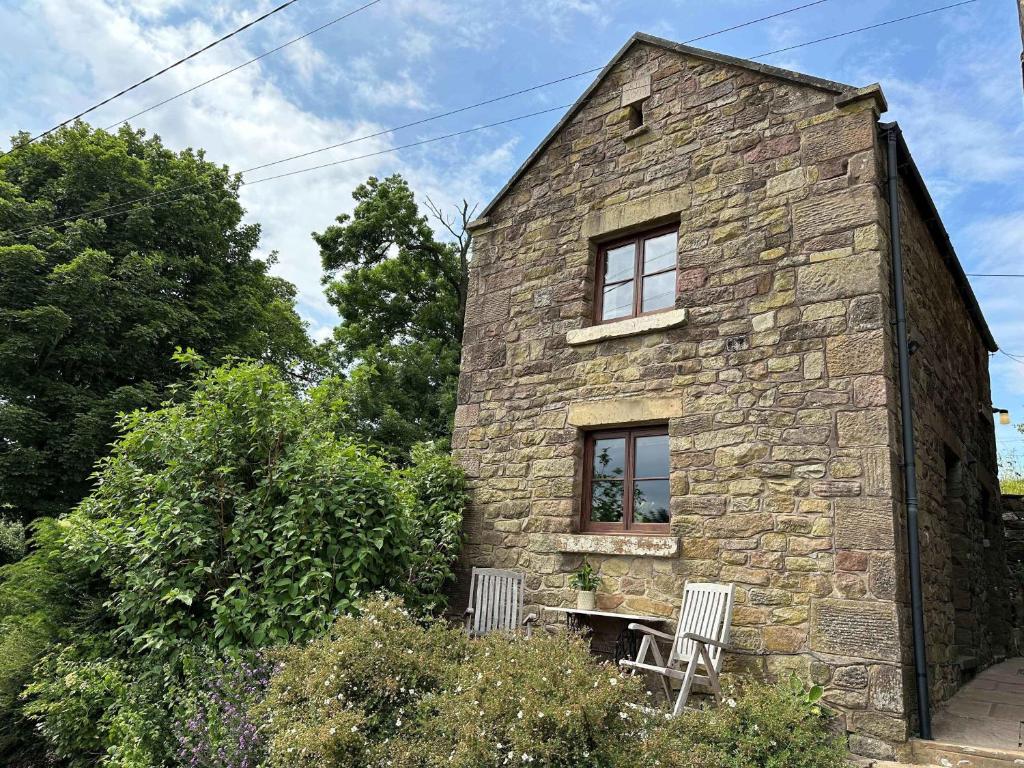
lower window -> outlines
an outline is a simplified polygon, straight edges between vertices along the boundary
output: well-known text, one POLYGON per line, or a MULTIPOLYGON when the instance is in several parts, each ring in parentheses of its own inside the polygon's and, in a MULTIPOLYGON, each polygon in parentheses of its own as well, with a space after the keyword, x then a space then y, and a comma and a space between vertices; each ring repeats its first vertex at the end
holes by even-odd
POLYGON ((666 533, 669 527, 669 440, 666 427, 645 427, 591 432, 585 436, 585 480, 582 519, 582 529, 591 531, 653 533, 666 533))

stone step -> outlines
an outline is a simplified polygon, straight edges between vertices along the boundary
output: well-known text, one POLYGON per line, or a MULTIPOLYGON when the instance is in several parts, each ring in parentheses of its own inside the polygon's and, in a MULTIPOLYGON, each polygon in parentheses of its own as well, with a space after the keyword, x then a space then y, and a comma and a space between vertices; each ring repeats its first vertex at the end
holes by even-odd
POLYGON ((917 765, 939 766, 943 768, 1024 768, 1024 751, 976 747, 952 742, 930 741, 912 739, 911 743, 914 759, 917 765))

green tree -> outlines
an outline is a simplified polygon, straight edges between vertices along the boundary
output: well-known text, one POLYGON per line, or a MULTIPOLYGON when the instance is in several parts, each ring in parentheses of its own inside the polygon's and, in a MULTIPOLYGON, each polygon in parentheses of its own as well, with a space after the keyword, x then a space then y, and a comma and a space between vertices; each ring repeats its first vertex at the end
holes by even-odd
POLYGON ((50 750, 76 768, 94 765, 102 754, 107 765, 150 765, 112 756, 131 743, 149 756, 167 755, 176 698, 195 659, 239 654, 270 645, 308 640, 322 632, 360 596, 381 588, 399 594, 420 611, 441 609, 461 540, 464 478, 448 456, 418 445, 410 466, 398 469, 337 429, 340 406, 326 387, 301 392, 273 366, 252 361, 208 368, 191 353, 175 357, 201 369, 196 379, 158 409, 128 413, 119 420, 121 434, 99 466, 97 488, 55 526, 50 520, 37 523, 36 547, 28 557, 0 569, 0 655, 0 672, 9 672, 0 688, 0 764, 4 764, 4 749, 27 751, 41 735, 50 750))
POLYGON ((17 150, 0 157, 0 505, 25 520, 68 510, 88 492, 92 468, 114 436, 116 414, 159 403, 182 370, 170 360, 175 347, 191 347, 212 361, 236 354, 294 367, 309 355, 310 343, 294 307, 295 287, 268 273, 269 263, 252 256, 260 237, 259 225, 241 223, 244 212, 238 200, 239 179, 206 159, 202 151, 165 149, 159 138, 125 128, 114 135, 79 123, 30 145, 24 133, 12 140, 17 150), (128 203, 146 196, 143 204, 128 203))
POLYGON ((342 214, 323 232, 312 235, 320 248, 327 298, 342 318, 335 330, 333 352, 336 364, 346 374, 340 392, 351 427, 394 456, 407 456, 412 445, 421 440, 447 440, 455 405, 467 289, 470 236, 464 227, 473 213, 464 202, 455 218, 446 217, 429 199, 426 205, 453 238, 449 243, 440 241, 420 211, 409 185, 399 174, 382 180, 372 176, 352 192, 356 205, 352 215, 342 214))

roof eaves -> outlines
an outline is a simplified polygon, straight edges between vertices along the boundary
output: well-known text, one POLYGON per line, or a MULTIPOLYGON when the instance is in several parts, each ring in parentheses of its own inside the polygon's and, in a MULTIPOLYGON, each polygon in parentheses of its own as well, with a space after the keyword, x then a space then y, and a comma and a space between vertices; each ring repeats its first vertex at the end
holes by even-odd
POLYGON ((976 326, 989 352, 998 352, 998 346, 992 334, 968 279, 964 271, 937 209, 897 123, 879 123, 881 129, 888 130, 895 129, 897 134, 898 166, 900 173, 907 183, 915 202, 921 210, 925 223, 937 246, 972 319, 976 326))

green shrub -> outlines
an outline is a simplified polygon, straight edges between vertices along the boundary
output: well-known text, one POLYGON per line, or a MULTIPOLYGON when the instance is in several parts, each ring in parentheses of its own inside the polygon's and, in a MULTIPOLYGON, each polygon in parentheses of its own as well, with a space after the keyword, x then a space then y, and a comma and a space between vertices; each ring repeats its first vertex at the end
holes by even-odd
POLYGON ((640 678, 622 676, 612 663, 594 661, 585 641, 576 636, 541 634, 529 640, 493 635, 474 641, 451 686, 424 702, 417 717, 391 742, 382 746, 382 764, 401 768, 479 768, 483 766, 524 765, 552 768, 612 768, 630 765, 629 756, 649 718, 640 707, 647 700, 640 678))
POLYGON ((500 768, 511 765, 535 768, 637 768, 838 768, 845 765, 842 741, 830 733, 828 719, 815 702, 817 694, 798 687, 751 683, 722 706, 673 718, 654 706, 639 677, 621 676, 613 665, 593 659, 585 641, 573 635, 539 635, 529 639, 494 635, 469 641, 461 631, 435 623, 419 624, 396 600, 375 598, 364 605, 362 616, 339 619, 329 637, 279 653, 280 668, 259 711, 270 741, 268 765, 278 768, 500 768))
POLYGON ((110 602, 121 632, 138 649, 171 656, 179 645, 195 643, 227 651, 311 638, 320 633, 359 596, 379 588, 405 589, 412 601, 432 605, 432 595, 449 575, 459 545, 451 521, 462 516, 461 480, 448 459, 422 451, 412 469, 402 473, 334 431, 334 408, 321 397, 300 398, 274 368, 243 362, 202 373, 186 401, 151 412, 136 412, 121 419, 123 435, 99 470, 97 490, 74 512, 74 535, 68 538, 68 554, 110 582, 110 602), (410 574, 425 574, 409 588, 410 574))
POLYGON ((25 555, 26 547, 26 536, 24 524, 18 521, 5 519, 0 515, 0 565, 12 563, 20 559, 25 555))
POLYGON ((359 615, 339 618, 327 636, 302 647, 291 647, 279 655, 280 671, 273 677, 263 711, 270 739, 270 766, 336 766, 369 764, 380 742, 395 737, 416 715, 420 700, 452 687, 469 644, 462 632, 435 621, 424 627, 413 618, 398 599, 375 597, 363 604, 359 615))
POLYGON ((723 705, 704 711, 687 710, 677 718, 665 719, 652 729, 641 743, 636 764, 670 768, 845 768, 847 764, 844 740, 831 731, 828 713, 816 704, 816 696, 805 693, 800 685, 772 684, 750 681, 728 694, 723 705))
POLYGON ((27 719, 20 696, 32 677, 34 667, 64 636, 68 622, 76 615, 88 621, 98 607, 82 593, 87 587, 87 575, 76 571, 60 556, 61 526, 51 519, 39 519, 33 525, 33 549, 27 556, 0 568, 0 764, 14 765, 25 759, 25 764, 35 764, 43 745, 31 721, 27 719))
MULTIPOLYGON (((50 531, 48 546, 1 570, 0 599, 18 603, 13 620, 0 613, 0 649, 20 644, 18 652, 0 660, 13 673, 0 683, 0 737, 16 743, 42 735, 53 754, 77 766, 100 764, 122 768, 165 765, 181 745, 175 741, 173 723, 202 696, 206 680, 188 672, 196 660, 237 656, 263 647, 318 638, 363 595, 384 587, 400 593, 418 610, 437 610, 457 552, 464 494, 461 475, 448 458, 423 446, 409 468, 398 469, 337 432, 337 404, 318 389, 300 397, 275 369, 252 362, 201 370, 193 386, 157 411, 131 413, 121 419, 122 435, 98 470, 95 491, 50 531)), ((229 719, 207 709, 214 731, 229 719)), ((227 747, 219 735, 208 744, 227 747)))
POLYGON ((461 548, 463 533, 463 512, 466 501, 464 475, 447 454, 442 453, 432 444, 419 444, 412 449, 412 465, 399 474, 405 490, 405 503, 410 511, 412 548, 406 586, 400 588, 408 605, 420 610, 437 613, 447 605, 446 587, 454 578, 453 565, 461 548))

